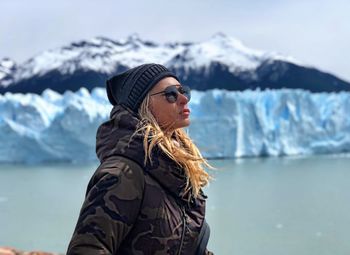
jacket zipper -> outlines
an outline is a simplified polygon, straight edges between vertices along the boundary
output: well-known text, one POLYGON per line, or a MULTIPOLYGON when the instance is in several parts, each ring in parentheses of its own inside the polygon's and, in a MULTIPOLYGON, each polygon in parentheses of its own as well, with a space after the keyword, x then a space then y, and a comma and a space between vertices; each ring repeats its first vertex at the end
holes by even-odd
POLYGON ((187 227, 186 224, 186 216, 185 211, 183 206, 181 206, 182 215, 183 223, 183 229, 182 233, 181 238, 180 246, 177 254, 180 255, 182 250, 185 234, 186 228, 187 227))

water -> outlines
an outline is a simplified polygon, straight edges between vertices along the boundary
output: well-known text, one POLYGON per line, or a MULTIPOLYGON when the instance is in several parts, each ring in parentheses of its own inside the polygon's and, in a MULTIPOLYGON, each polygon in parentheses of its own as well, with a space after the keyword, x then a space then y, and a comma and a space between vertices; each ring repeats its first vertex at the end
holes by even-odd
MULTIPOLYGON (((215 181, 205 190, 208 195, 207 219, 211 227, 211 238, 208 247, 217 254, 254 255, 314 255, 338 255, 350 253, 349 233, 350 229, 350 155, 324 155, 299 158, 268 158, 210 161, 218 170, 214 173, 215 181)), ((36 166, 0 165, 0 246, 12 246, 25 250, 44 250, 64 253, 74 228, 83 199, 87 182, 97 166, 97 164, 77 165, 57 164, 36 166)))

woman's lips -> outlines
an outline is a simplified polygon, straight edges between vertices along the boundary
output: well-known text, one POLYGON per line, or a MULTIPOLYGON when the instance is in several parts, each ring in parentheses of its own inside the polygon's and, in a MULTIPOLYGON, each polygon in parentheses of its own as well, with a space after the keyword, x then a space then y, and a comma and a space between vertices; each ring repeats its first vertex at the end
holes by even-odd
POLYGON ((188 117, 190 114, 190 110, 188 109, 184 109, 181 113, 182 115, 188 117))

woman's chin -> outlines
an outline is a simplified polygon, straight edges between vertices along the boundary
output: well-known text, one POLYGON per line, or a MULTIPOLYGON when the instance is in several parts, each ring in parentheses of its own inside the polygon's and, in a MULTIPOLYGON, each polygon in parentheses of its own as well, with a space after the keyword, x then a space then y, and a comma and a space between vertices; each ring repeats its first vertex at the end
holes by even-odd
POLYGON ((191 119, 188 118, 184 119, 180 121, 179 122, 176 128, 181 128, 188 127, 190 124, 190 120, 191 119))
POLYGON ((170 125, 161 125, 162 130, 165 131, 173 131, 179 128, 181 128, 188 127, 190 124, 190 119, 188 118, 183 118, 185 119, 178 120, 170 125))

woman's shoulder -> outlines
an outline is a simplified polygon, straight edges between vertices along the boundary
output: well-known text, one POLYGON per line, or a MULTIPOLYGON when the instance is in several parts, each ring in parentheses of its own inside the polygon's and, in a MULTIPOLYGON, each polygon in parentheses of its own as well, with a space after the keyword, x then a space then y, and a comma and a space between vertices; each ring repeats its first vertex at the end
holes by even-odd
POLYGON ((102 162, 95 172, 98 174, 107 174, 118 175, 122 174, 131 175, 129 174, 138 175, 143 175, 143 168, 135 161, 129 158, 122 156, 111 156, 102 162))
POLYGON ((133 186, 143 189, 144 183, 144 172, 142 168, 139 164, 132 160, 128 158, 121 156, 113 156, 103 161, 96 170, 91 179, 88 186, 88 190, 97 183, 111 178, 117 181, 112 182, 120 186, 124 186, 126 185, 130 187, 133 186))

